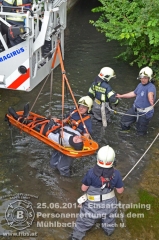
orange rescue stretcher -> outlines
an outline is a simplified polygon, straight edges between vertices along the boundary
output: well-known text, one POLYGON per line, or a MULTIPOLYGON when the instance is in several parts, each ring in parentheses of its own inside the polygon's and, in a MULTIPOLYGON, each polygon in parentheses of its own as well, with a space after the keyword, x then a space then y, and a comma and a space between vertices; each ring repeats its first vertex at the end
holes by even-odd
MULTIPOLYGON (((53 141, 41 133, 33 129, 33 127, 31 124, 27 124, 26 125, 25 120, 21 122, 20 121, 15 119, 10 113, 6 114, 6 117, 10 124, 20 129, 20 130, 25 132, 41 141, 53 148, 66 155, 75 158, 82 157, 91 155, 95 153, 98 148, 98 143, 94 141, 83 136, 82 135, 84 145, 83 149, 81 151, 77 151, 72 148, 65 147, 53 141)), ((36 121, 36 119, 43 119, 44 121, 49 119, 42 116, 32 112, 29 112, 29 116, 25 119, 27 120, 31 120, 36 121)), ((17 114, 22 117, 24 112, 25 111, 18 111, 17 114)))

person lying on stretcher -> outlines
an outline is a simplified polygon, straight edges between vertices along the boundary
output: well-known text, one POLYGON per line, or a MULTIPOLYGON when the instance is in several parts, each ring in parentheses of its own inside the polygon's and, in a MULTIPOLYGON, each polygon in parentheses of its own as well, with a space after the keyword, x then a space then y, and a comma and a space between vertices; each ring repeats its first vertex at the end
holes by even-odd
POLYGON ((8 111, 11 116, 15 119, 24 124, 37 131, 46 136, 51 140, 55 142, 60 144, 65 147, 71 147, 78 151, 83 149, 83 140, 81 134, 77 131, 73 129, 69 126, 64 126, 62 130, 60 123, 56 123, 52 118, 51 120, 44 118, 39 119, 39 118, 34 120, 29 117, 25 110, 30 108, 26 105, 25 104, 23 116, 19 116, 16 112, 12 107, 9 107, 8 111), (63 138, 62 136, 63 134, 63 138))

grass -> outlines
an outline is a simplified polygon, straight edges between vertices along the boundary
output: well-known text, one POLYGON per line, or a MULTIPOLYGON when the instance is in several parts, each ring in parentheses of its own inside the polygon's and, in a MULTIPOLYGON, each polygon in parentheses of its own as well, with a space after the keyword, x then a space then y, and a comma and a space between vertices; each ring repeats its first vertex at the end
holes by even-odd
POLYGON ((157 240, 159 235, 159 198, 156 197, 144 190, 139 190, 139 202, 135 205, 133 205, 138 207, 134 208, 131 208, 126 210, 125 214, 126 218, 126 225, 128 230, 131 234, 131 236, 138 237, 137 239, 141 239, 146 240, 146 239, 153 240, 157 240))

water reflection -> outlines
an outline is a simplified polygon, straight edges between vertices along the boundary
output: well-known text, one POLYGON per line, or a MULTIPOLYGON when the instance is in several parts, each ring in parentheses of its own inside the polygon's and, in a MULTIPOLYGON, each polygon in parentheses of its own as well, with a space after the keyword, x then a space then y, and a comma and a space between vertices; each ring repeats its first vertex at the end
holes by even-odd
MULTIPOLYGON (((0 117, 1 115, 0 156, 0 196, 19 193, 25 193, 38 196, 38 199, 30 198, 36 213, 42 214, 37 216, 31 228, 27 228, 27 232, 37 232, 39 237, 28 237, 29 240, 38 239, 42 240, 57 239, 66 239, 72 230, 66 223, 72 223, 76 218, 73 214, 79 213, 79 209, 73 205, 81 194, 80 187, 81 183, 81 179, 88 169, 94 165, 96 161, 96 156, 91 156, 80 159, 75 159, 73 167, 74 174, 74 178, 67 178, 61 177, 57 171, 50 169, 49 164, 52 149, 32 137, 22 133, 18 130, 14 128, 12 132, 12 137, 7 125, 3 120, 5 114, 9 106, 13 106, 18 110, 23 109, 24 104, 29 101, 32 106, 41 88, 43 83, 42 83, 29 93, 14 91, 0 90, 1 108, 0 117), (59 226, 47 227, 43 227, 36 224, 43 221, 59 222, 59 226), (72 215, 65 218, 60 216, 61 213, 68 213, 72 215), (49 208, 39 207, 38 203, 45 203, 49 208), (47 213, 52 213, 57 214, 53 218, 47 213), (64 223, 66 224, 60 227, 60 224, 64 223), (66 203, 65 208, 62 203, 66 203), (59 203, 56 205, 52 204, 59 203)), ((111 81, 112 88, 116 91, 120 93, 131 91, 136 87, 137 83, 136 77, 139 69, 130 67, 130 66, 113 58, 119 53, 120 48, 117 42, 106 43, 105 37, 99 33, 89 24, 89 20, 97 18, 97 14, 92 14, 90 10, 100 3, 94 0, 82 0, 68 13, 68 26, 66 30, 65 43, 65 68, 76 99, 87 94, 87 90, 102 66, 110 66, 116 71, 117 79, 111 81)), ((98 141, 100 146, 107 144, 113 147, 116 153, 117 166, 124 177, 145 151, 153 139, 158 129, 158 120, 157 111, 159 107, 156 105, 156 111, 153 119, 149 127, 149 134, 145 137, 137 138, 133 127, 129 134, 123 135, 119 132, 120 128, 119 124, 121 115, 115 114, 112 115, 112 121, 105 130, 101 124, 93 119, 93 138, 98 141)), ((55 116, 61 116, 61 72, 59 66, 54 72, 54 81, 52 111, 55 116)), ((50 83, 48 82, 41 94, 33 110, 42 115, 48 115, 49 111, 49 107, 50 93, 49 89, 50 83)), ((126 188, 133 192, 137 181, 142 174, 142 170, 151 156, 149 152, 126 180, 126 188)), ((4 216, 4 213, 10 201, 1 197, 0 218, 2 222, 0 229, 0 235, 5 231, 16 232, 16 230, 7 226, 4 216)), ((86 239, 107 239, 102 231, 98 231, 98 227, 95 227, 92 232, 88 233, 86 239)), ((128 232, 124 229, 118 228, 114 235, 114 239, 132 239, 128 232)), ((125 112, 132 104, 132 99, 121 100, 120 105, 116 108, 121 112, 125 112)), ((69 95, 66 104, 66 110, 72 109, 72 102, 69 95)), ((22 236, 18 239, 24 239, 22 236)))

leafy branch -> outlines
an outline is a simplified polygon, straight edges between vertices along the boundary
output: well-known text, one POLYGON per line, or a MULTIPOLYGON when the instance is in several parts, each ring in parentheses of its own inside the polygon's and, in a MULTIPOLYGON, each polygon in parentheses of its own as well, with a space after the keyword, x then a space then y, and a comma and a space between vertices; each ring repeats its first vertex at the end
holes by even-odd
POLYGON ((102 5, 93 9, 92 8, 92 12, 100 12, 101 14, 98 20, 94 21, 90 19, 90 23, 95 26, 98 31, 105 34, 107 41, 116 40, 120 43, 120 45, 126 47, 120 51, 122 51, 117 58, 121 58, 126 61, 129 61, 130 65, 138 64, 138 67, 145 66, 150 66, 156 73, 156 78, 159 78, 159 0, 113 0, 98 0, 102 5))

